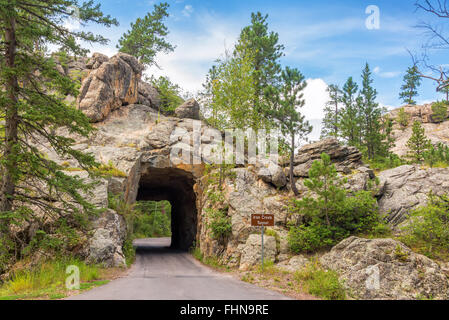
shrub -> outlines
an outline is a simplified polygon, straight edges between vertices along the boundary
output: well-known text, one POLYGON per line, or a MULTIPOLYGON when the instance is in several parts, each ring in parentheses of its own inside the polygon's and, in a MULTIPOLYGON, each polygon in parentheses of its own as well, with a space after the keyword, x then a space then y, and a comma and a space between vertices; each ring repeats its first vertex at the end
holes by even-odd
POLYGON ((305 223, 299 226, 291 225, 288 240, 291 250, 296 253, 303 252, 311 252, 331 246, 340 241, 351 234, 369 233, 374 231, 381 222, 378 213, 377 201, 369 191, 360 191, 351 196, 343 187, 344 179, 338 177, 335 168, 331 163, 329 155, 323 154, 321 161, 315 161, 309 172, 310 179, 303 183, 316 197, 307 196, 300 200, 293 199, 292 212, 304 216, 305 223))
POLYGON ((335 271, 327 270, 322 269, 317 261, 315 261, 310 263, 302 270, 296 272, 294 277, 296 281, 303 284, 308 293, 327 300, 346 300, 346 293, 344 288, 342 284, 339 280, 338 275, 335 271))
POLYGON ((208 209, 211 219, 208 226, 211 230, 211 234, 213 239, 218 240, 224 242, 232 232, 231 218, 227 216, 227 210, 217 210, 208 208, 208 209))
POLYGON ((172 83, 168 77, 161 76, 158 78, 151 77, 150 80, 152 84, 156 87, 160 95, 160 111, 167 114, 173 114, 176 108, 181 105, 185 101, 181 97, 182 91, 180 87, 176 84, 172 83))
POLYGON ((426 152, 424 152, 423 156, 425 163, 429 165, 431 167, 445 167, 449 166, 449 148, 448 146, 441 143, 438 143, 436 147, 432 145, 426 152))
POLYGON ((446 101, 438 101, 432 104, 432 109, 433 113, 432 116, 432 120, 433 120, 437 122, 442 122, 446 120, 447 118, 448 106, 448 102, 446 101))
POLYGON ((399 109, 398 115, 396 120, 401 126, 403 128, 407 127, 409 123, 410 119, 410 117, 408 113, 406 113, 404 107, 400 108, 402 109, 399 109))
POLYGON ((438 258, 447 259, 449 255, 449 196, 436 196, 430 193, 427 205, 413 210, 407 222, 402 229, 404 233, 401 239, 407 245, 414 248, 419 252, 431 258, 438 258))

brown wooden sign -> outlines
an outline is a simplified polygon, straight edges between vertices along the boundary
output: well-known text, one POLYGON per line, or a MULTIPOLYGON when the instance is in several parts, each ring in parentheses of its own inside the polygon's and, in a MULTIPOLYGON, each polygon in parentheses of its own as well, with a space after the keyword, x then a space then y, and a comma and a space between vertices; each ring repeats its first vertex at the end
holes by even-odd
POLYGON ((274 226, 274 214, 252 214, 251 217, 251 226, 257 226, 262 227, 262 226, 266 227, 270 226, 274 226))

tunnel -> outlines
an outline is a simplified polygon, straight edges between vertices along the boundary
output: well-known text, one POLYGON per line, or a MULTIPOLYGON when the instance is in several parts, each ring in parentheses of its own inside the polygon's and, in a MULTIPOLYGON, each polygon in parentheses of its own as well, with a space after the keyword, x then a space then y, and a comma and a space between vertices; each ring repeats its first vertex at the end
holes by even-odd
POLYGON ((171 249, 187 250, 192 247, 196 238, 197 228, 197 219, 196 196, 194 189, 195 179, 191 173, 177 168, 148 168, 141 173, 137 197, 136 201, 159 201, 166 200, 170 202, 172 207, 171 220, 171 231, 172 235, 171 242, 171 249))

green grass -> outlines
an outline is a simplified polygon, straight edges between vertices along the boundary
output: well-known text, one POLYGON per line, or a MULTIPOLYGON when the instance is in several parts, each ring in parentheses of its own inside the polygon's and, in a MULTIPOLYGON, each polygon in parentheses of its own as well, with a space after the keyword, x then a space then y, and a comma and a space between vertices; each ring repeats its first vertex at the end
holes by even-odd
POLYGON ((294 276, 295 280, 299 283, 302 284, 309 294, 328 300, 346 300, 346 293, 342 283, 339 281, 337 272, 322 269, 317 261, 312 261, 307 267, 302 270, 296 272, 294 276))
POLYGON ((72 259, 64 258, 45 262, 33 268, 20 270, 12 274, 0 287, 0 300, 37 299, 61 299, 67 296, 69 292, 65 285, 66 279, 70 274, 66 273, 67 266, 76 265, 80 271, 80 291, 87 290, 97 286, 106 284, 108 280, 100 280, 100 274, 101 268, 96 265, 89 265, 77 259, 72 259))

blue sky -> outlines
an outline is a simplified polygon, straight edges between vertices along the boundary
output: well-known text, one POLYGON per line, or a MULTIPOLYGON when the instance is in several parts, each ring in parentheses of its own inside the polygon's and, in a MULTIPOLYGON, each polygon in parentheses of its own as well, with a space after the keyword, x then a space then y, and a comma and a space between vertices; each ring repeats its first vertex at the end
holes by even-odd
MULTIPOLYGON (((279 33, 280 41, 287 48, 281 64, 299 68, 309 81, 304 112, 310 120, 322 118, 322 109, 327 98, 325 91, 327 84, 334 83, 342 85, 350 75, 359 82, 362 68, 367 61, 374 72, 374 85, 378 92, 378 103, 388 107, 395 107, 401 104, 398 98, 404 72, 412 62, 407 49, 419 53, 426 38, 421 29, 415 27, 422 21, 439 22, 434 17, 421 11, 416 11, 413 0, 382 1, 378 0, 315 1, 291 0, 264 1, 260 0, 239 1, 233 0, 222 1, 216 0, 204 1, 194 0, 168 0, 170 16, 166 22, 170 31, 169 40, 177 47, 174 53, 167 55, 160 55, 157 60, 162 69, 151 68, 147 73, 158 75, 166 75, 192 93, 201 88, 206 74, 215 59, 221 56, 226 48, 231 48, 243 27, 249 24, 251 12, 258 11, 269 14, 269 25, 271 30, 279 33), (368 17, 364 10, 370 5, 376 5, 380 11, 380 29, 370 30, 366 28, 365 21, 368 17)), ((143 16, 150 10, 156 1, 144 0, 102 0, 102 10, 118 19, 121 26, 107 29, 95 27, 95 31, 102 34, 112 40, 108 46, 96 46, 90 49, 112 55, 116 51, 115 46, 119 38, 136 18, 143 16)), ((429 80, 424 80, 419 92, 418 102, 428 102, 442 97, 435 92, 435 84, 429 80)), ((445 53, 432 56, 435 63, 446 63, 440 61, 445 53)))

